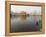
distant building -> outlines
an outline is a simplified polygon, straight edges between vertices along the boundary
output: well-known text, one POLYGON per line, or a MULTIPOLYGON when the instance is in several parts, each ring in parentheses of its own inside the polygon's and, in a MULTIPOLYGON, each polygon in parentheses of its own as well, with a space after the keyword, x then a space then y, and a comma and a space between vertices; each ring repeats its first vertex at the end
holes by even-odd
POLYGON ((25 11, 21 11, 20 14, 23 15, 30 15, 25 12, 25 11))
POLYGON ((25 15, 26 15, 26 12, 25 11, 21 11, 20 14, 25 15))

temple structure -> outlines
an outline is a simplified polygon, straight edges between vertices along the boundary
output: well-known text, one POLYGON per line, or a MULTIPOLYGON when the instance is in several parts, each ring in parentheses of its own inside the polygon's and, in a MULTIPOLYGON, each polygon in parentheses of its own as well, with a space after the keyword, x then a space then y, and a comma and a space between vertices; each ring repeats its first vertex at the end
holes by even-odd
POLYGON ((25 12, 25 11, 21 11, 20 14, 23 15, 30 15, 25 12))

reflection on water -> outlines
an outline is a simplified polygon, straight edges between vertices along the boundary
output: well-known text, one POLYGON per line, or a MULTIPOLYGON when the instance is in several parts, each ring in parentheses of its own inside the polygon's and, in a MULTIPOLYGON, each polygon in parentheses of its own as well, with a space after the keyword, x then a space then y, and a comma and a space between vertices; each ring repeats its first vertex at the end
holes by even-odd
POLYGON ((36 31, 40 31, 41 29, 41 16, 25 16, 27 15, 23 16, 24 15, 20 16, 17 16, 13 17, 15 16, 11 17, 11 32, 29 32, 36 31))

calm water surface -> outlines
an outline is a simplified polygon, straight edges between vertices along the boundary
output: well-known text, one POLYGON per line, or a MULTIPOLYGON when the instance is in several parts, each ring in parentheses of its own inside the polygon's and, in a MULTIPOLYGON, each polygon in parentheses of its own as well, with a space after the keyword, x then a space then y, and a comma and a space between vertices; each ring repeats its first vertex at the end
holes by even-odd
POLYGON ((40 31, 41 27, 41 24, 39 24, 40 19, 41 21, 41 16, 18 16, 14 17, 15 16, 11 17, 11 32, 29 32, 36 31, 40 31))

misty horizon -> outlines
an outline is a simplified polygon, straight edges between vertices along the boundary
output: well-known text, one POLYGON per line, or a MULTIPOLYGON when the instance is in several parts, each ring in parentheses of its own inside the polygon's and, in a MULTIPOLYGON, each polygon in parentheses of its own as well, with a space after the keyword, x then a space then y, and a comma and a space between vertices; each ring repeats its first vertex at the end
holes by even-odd
POLYGON ((24 11, 28 14, 32 14, 33 16, 33 14, 37 15, 41 15, 41 7, 36 7, 38 6, 34 7, 36 6, 21 6, 11 5, 11 12, 16 13, 21 13, 19 12, 24 11))

